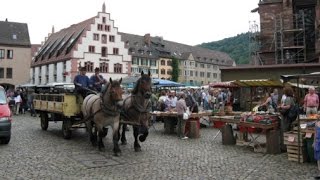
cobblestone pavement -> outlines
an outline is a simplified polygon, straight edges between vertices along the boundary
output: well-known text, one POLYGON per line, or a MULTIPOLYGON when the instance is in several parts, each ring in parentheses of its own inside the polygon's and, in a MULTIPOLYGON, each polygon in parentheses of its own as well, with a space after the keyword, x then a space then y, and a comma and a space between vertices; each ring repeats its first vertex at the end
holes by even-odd
POLYGON ((143 179, 147 180, 151 179, 184 179, 182 180, 204 179, 312 179, 318 172, 315 164, 306 163, 302 164, 288 161, 286 154, 276 155, 267 155, 260 153, 255 153, 248 148, 236 146, 225 146, 221 144, 221 136, 212 141, 213 137, 217 132, 217 129, 205 128, 201 129, 201 138, 197 139, 180 140, 174 135, 163 134, 163 123, 156 123, 155 128, 151 127, 149 135, 146 142, 142 143, 142 152, 134 153, 133 144, 132 129, 128 133, 128 145, 121 146, 122 152, 122 157, 114 157, 112 154, 112 147, 111 136, 109 133, 106 140, 106 152, 100 152, 90 144, 88 137, 84 129, 80 129, 73 132, 72 139, 68 140, 63 139, 61 133, 61 122, 55 123, 50 121, 48 131, 42 131, 40 127, 40 120, 27 114, 14 117, 11 141, 9 145, 0 145, 0 179, 97 179, 143 179))

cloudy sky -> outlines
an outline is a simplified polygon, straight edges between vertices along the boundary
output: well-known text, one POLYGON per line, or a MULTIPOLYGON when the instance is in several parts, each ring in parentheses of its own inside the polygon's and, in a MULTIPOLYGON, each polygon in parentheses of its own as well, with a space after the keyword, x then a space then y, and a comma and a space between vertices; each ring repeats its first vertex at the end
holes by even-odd
POLYGON ((249 31, 249 22, 258 21, 259 17, 257 13, 251 13, 250 11, 258 6, 259 0, 247 0, 243 1, 237 0, 2 0, 0 7, 0 21, 4 21, 7 17, 8 21, 27 23, 32 44, 40 44, 51 30, 53 25, 56 31, 65 28, 94 16, 102 9, 102 4, 106 2, 106 11, 111 14, 111 19, 115 20, 115 25, 120 32, 142 35, 149 33, 153 36, 163 36, 163 39, 191 45, 196 45, 205 42, 215 41, 249 31))

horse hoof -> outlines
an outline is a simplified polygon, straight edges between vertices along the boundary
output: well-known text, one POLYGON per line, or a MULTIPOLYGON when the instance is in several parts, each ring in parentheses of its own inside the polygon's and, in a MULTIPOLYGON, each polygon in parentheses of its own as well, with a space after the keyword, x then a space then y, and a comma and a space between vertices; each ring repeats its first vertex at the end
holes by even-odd
POLYGON ((115 151, 114 156, 118 157, 121 156, 121 152, 116 152, 115 151))
POLYGON ((105 148, 101 147, 98 148, 100 152, 105 152, 105 148))
POLYGON ((139 136, 139 138, 140 142, 144 142, 146 139, 146 137, 144 136, 139 136))
POLYGON ((122 143, 121 141, 121 145, 127 145, 127 141, 123 141, 122 143))
POLYGON ((135 152, 141 152, 141 148, 139 147, 140 148, 135 148, 135 152))

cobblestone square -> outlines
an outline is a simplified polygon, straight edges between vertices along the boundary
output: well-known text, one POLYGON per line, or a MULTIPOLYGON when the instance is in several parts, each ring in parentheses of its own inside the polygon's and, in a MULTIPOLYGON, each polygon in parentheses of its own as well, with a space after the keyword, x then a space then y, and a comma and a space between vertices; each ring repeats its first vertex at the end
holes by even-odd
POLYGON ((318 173, 316 164, 308 163, 300 164, 288 161, 286 153, 278 155, 272 155, 260 153, 254 153, 251 149, 238 146, 225 146, 221 144, 221 134, 214 141, 213 138, 219 130, 210 128, 204 128, 200 129, 201 137, 197 139, 180 140, 174 135, 164 134, 163 124, 160 122, 155 123, 155 128, 151 127, 149 135, 146 141, 141 144, 142 148, 142 152, 134 152, 133 143, 132 129, 127 133, 128 143, 126 146, 120 146, 122 153, 122 157, 114 157, 112 151, 113 146, 110 133, 105 140, 106 148, 106 152, 99 152, 96 147, 92 147, 87 134, 84 129, 73 131, 72 138, 68 140, 63 139, 61 129, 61 122, 50 122, 49 127, 47 131, 42 131, 40 127, 40 122, 39 118, 32 117, 28 114, 15 116, 14 117, 11 142, 7 145, 0 145, 0 179, 98 179, 167 179, 190 180, 197 179, 201 180, 212 179, 313 179, 318 173))

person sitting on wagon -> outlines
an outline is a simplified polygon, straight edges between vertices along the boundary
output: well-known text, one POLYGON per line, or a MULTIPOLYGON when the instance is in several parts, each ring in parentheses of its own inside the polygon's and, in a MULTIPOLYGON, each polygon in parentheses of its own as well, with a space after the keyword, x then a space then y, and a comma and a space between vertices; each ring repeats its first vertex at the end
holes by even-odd
POLYGON ((102 86, 104 84, 107 82, 103 77, 103 76, 98 73, 100 73, 100 69, 98 67, 96 68, 95 69, 95 74, 90 77, 90 81, 92 85, 92 89, 98 92, 101 92, 102 86))
POLYGON ((81 67, 80 70, 80 74, 79 74, 74 78, 75 90, 76 93, 81 95, 83 99, 85 98, 88 93, 89 88, 91 87, 90 82, 90 80, 88 76, 86 76, 86 67, 81 67))

